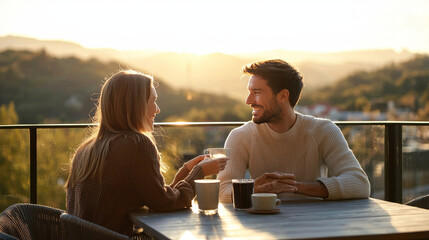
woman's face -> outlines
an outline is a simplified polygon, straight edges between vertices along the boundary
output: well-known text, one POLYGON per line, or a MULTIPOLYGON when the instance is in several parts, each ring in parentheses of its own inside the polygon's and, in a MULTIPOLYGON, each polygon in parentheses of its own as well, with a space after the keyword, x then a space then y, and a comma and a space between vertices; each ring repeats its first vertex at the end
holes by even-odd
POLYGON ((152 85, 151 90, 151 94, 148 102, 148 106, 147 115, 149 119, 149 121, 153 130, 153 125, 155 117, 160 111, 160 110, 156 102, 158 96, 156 91, 154 87, 152 85))

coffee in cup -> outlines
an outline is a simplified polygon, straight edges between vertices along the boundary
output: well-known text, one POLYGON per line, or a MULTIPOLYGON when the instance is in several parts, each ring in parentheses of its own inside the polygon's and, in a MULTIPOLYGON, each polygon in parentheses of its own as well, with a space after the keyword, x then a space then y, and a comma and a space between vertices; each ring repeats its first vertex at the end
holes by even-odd
POLYGON ((220 180, 214 179, 200 179, 198 180, 194 180, 196 192, 196 200, 197 198, 199 212, 200 212, 207 215, 211 215, 217 213, 218 208, 219 196, 219 190, 220 180))
POLYGON ((252 200, 252 204, 254 209, 258 211, 269 211, 274 209, 280 205, 281 201, 280 199, 277 199, 277 194, 271 193, 255 193, 251 195, 252 200))
POLYGON ((254 188, 254 180, 252 179, 232 179, 233 189, 233 205, 235 209, 240 210, 245 210, 252 207, 251 196, 253 194, 254 188))

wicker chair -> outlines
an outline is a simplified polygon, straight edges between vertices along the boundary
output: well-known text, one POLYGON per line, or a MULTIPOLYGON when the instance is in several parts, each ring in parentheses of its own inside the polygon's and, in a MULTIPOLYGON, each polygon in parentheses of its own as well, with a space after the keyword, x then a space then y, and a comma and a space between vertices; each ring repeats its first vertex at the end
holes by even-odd
POLYGON ((414 199, 404 204, 411 206, 419 207, 420 208, 429 209, 429 194, 423 196, 421 196, 414 199))
POLYGON ((130 239, 127 235, 120 234, 104 227, 99 225, 85 220, 67 213, 63 213, 60 217, 61 221, 61 225, 63 240, 76 240, 74 239, 85 240, 128 240, 130 239))
POLYGON ((30 240, 47 239, 61 239, 60 220, 60 215, 65 212, 62 210, 42 205, 25 203, 18 203, 10 206, 1 213, 0 214, 0 232, 4 233, 13 237, 25 240, 30 239, 30 240))
POLYGON ((18 238, 16 238, 7 234, 0 232, 0 240, 18 240, 18 238))

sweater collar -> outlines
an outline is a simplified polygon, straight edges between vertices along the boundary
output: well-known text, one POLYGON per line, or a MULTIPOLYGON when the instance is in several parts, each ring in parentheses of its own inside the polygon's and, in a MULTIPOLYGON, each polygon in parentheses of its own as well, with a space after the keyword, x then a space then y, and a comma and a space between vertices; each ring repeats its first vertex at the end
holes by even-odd
POLYGON ((293 126, 287 131, 282 133, 278 133, 271 129, 267 123, 261 124, 261 126, 267 133, 273 137, 278 138, 282 138, 290 136, 293 136, 298 133, 298 128, 299 130, 301 123, 302 125, 302 118, 303 118, 301 114, 295 111, 296 117, 297 115, 296 120, 293 126))

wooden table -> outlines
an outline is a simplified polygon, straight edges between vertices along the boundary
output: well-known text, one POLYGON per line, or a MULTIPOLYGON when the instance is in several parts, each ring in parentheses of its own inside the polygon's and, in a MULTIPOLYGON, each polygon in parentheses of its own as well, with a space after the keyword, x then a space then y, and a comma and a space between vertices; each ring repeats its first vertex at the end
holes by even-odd
POLYGON ((242 211, 234 210, 231 204, 220 204, 218 214, 209 216, 199 214, 195 203, 191 209, 165 213, 155 213, 143 210, 131 214, 131 218, 135 224, 145 229, 146 233, 158 239, 378 239, 429 239, 429 210, 389 202, 371 198, 366 199, 335 201, 311 200, 304 200, 284 201, 280 206, 280 213, 269 215, 253 214, 242 211))

